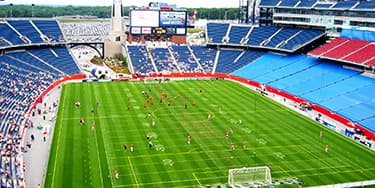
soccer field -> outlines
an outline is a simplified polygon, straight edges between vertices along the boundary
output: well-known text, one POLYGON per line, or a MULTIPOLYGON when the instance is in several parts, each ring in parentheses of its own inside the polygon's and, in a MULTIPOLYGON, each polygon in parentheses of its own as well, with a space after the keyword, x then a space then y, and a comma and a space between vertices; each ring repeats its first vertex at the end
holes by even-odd
POLYGON ((375 179, 375 153, 300 115, 239 84, 228 81, 172 81, 168 83, 115 82, 107 83, 79 83, 67 84, 63 87, 45 183, 45 187, 188 187, 226 184, 228 179, 228 169, 235 168, 259 166, 267 166, 271 168, 272 179, 282 179, 296 177, 306 186, 329 184, 375 179), (79 122, 81 116, 85 119, 85 125, 81 126, 79 122), (191 134, 191 144, 187 143, 187 136, 191 134), (130 152, 129 145, 134 144, 134 152, 130 152), (329 144, 329 151, 325 152, 323 147, 329 144), (80 109, 73 104, 80 100, 80 109), (154 145, 150 149, 148 143, 150 139, 154 145), (115 178, 114 171, 118 171, 119 179, 115 178), (230 143, 234 144, 235 150, 230 149, 230 143), (247 147, 243 149, 243 142, 247 142, 247 147), (124 151, 123 144, 127 144, 128 148, 124 151), (318 134, 323 131, 322 140, 318 134), (208 114, 212 114, 212 118, 208 120, 208 114), (155 126, 151 126, 154 118, 155 126), (94 121, 95 127, 90 127, 94 121), (229 131, 228 139, 225 135, 229 131), (163 92, 168 98, 162 96, 163 92))

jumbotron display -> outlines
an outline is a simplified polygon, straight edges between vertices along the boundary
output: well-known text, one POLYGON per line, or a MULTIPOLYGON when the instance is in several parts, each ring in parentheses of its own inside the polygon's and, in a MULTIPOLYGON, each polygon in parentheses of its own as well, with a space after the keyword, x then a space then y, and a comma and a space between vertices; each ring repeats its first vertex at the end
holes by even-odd
POLYGON ((180 10, 131 10, 129 16, 130 14, 130 31, 132 35, 186 35, 187 19, 187 12, 180 10))

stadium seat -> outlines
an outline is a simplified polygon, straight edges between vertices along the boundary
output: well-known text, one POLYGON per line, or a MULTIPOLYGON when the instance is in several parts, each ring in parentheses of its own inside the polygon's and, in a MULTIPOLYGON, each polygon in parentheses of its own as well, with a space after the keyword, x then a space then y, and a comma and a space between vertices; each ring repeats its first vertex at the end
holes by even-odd
POLYGON ((16 29, 24 36, 25 36, 33 43, 42 43, 44 42, 41 37, 41 35, 31 24, 29 20, 8 20, 9 25, 10 24, 16 29))

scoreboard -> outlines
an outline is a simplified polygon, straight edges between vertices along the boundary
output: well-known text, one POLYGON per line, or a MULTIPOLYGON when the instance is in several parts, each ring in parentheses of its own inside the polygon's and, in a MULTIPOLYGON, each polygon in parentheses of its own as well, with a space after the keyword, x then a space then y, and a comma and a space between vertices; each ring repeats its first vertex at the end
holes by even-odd
POLYGON ((133 9, 135 10, 130 10, 130 33, 133 35, 186 35, 187 19, 187 12, 179 10, 139 10, 133 9))

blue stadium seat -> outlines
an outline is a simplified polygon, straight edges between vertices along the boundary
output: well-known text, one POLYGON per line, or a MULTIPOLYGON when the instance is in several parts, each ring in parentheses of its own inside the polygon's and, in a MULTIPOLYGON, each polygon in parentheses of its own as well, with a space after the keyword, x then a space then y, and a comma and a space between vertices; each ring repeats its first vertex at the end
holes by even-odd
POLYGON ((13 30, 5 23, 0 23, 0 36, 2 37, 6 40, 12 43, 12 45, 19 45, 24 44, 26 43, 22 40, 20 38, 17 33, 13 30))
MULTIPOLYGON (((286 66, 294 62, 284 61, 285 56, 267 53, 262 56, 251 63, 238 70, 233 72, 234 75, 248 79, 252 80, 256 80, 256 78, 268 73, 268 72, 276 70, 280 68, 281 67, 286 66)), ((300 58, 297 56, 293 56, 293 58, 300 58)))
POLYGON ((291 8, 295 6, 299 1, 300 0, 283 0, 279 5, 278 7, 290 7, 291 8))
POLYGON ((228 69, 230 64, 233 64, 234 60, 243 52, 239 50, 223 49, 219 51, 221 52, 220 53, 218 61, 215 72, 228 73, 232 72, 231 71, 227 69, 227 67, 228 69))
POLYGON ((153 59, 157 68, 159 72, 168 73, 175 73, 179 72, 171 55, 167 48, 154 48, 153 47, 152 52, 153 59))
POLYGON ((277 6, 280 1, 281 0, 261 0, 259 6, 262 7, 273 7, 277 6))
POLYGON ((363 120, 358 121, 358 123, 365 127, 369 129, 370 131, 375 132, 375 117, 373 117, 363 120))
POLYGON ((63 35, 58 24, 56 20, 33 20, 32 22, 36 25, 41 32, 50 39, 50 41, 58 42, 63 40, 63 35))
POLYGON ((375 1, 360 1, 360 3, 356 6, 353 8, 356 10, 372 10, 372 12, 375 8, 375 1))
POLYGON ((241 40, 246 36, 249 31, 251 27, 249 26, 240 26, 232 25, 229 35, 229 44, 240 44, 241 40))
POLYGON ((41 43, 45 42, 41 39, 40 35, 36 29, 31 25, 30 21, 26 20, 8 20, 9 25, 10 24, 19 31, 22 35, 27 37, 27 38, 31 40, 32 43, 41 43))
POLYGON ((194 54, 198 60, 205 72, 212 72, 217 51, 217 49, 213 47, 194 46, 191 46, 191 48, 194 54))
POLYGON ((247 44, 253 46, 260 46, 260 45, 263 41, 267 39, 271 36, 277 31, 280 29, 278 27, 270 26, 263 26, 261 27, 255 27, 249 36, 249 40, 248 40, 247 44))
POLYGON ((348 0, 346 1, 339 1, 330 9, 349 9, 353 7, 358 1, 352 0, 348 0))
POLYGON ((298 8, 312 8, 313 6, 317 1, 318 0, 301 0, 300 4, 297 5, 298 8))
POLYGON ((177 62, 181 71, 184 72, 201 72, 201 69, 199 68, 197 63, 190 52, 187 46, 182 45, 180 46, 172 46, 171 49, 173 53, 173 55, 177 62))
POLYGON ((288 41, 288 42, 278 48, 289 50, 293 50, 297 49, 302 46, 316 38, 324 34, 324 31, 320 30, 304 30, 296 36, 289 40, 288 41))
POLYGON ((40 61, 25 51, 16 51, 18 52, 14 52, 7 54, 7 55, 25 62, 26 63, 28 63, 33 66, 37 66, 37 67, 42 69, 46 71, 44 72, 49 72, 56 75, 60 75, 61 73, 51 66, 40 61))
POLYGON ((150 59, 148 56, 147 50, 145 45, 140 45, 138 46, 126 46, 128 47, 129 57, 130 57, 133 68, 136 74, 142 75, 151 74, 155 72, 154 68, 150 59))
POLYGON ((30 50, 30 52, 47 62, 51 65, 68 75, 78 74, 81 72, 80 71, 77 65, 70 54, 69 53, 66 47, 56 47, 52 48, 41 48, 30 50), (54 55, 55 52, 57 56, 54 55))
POLYGON ((222 40, 225 35, 226 35, 229 25, 230 24, 216 23, 207 23, 207 35, 209 39, 209 43, 222 43, 222 40))
POLYGON ((330 2, 332 3, 328 3, 326 2, 324 3, 316 3, 313 8, 318 9, 328 9, 332 6, 333 6, 334 3, 330 2))
POLYGON ((297 33, 301 29, 290 28, 284 27, 283 29, 270 39, 270 41, 264 46, 276 48, 278 44, 286 40, 297 33))

